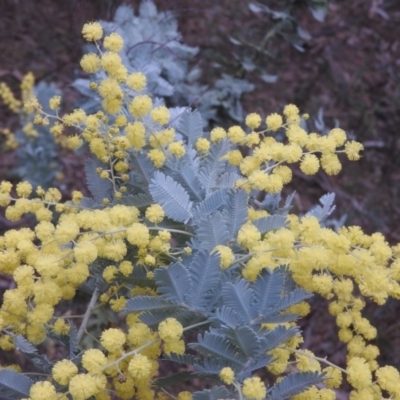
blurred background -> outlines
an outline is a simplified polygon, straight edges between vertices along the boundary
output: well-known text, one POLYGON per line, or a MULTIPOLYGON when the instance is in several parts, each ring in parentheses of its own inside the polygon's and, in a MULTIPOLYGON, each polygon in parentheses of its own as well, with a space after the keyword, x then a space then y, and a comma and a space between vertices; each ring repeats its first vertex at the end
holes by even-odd
MULTIPOLYGON (((202 71, 200 84, 211 87, 224 74, 254 85, 251 90, 240 92, 240 99, 244 112, 258 112, 263 115, 281 111, 284 105, 293 103, 310 116, 310 122, 317 132, 340 125, 352 138, 364 143, 363 159, 355 163, 343 161, 343 171, 336 177, 319 174, 309 177, 297 172, 285 195, 296 189, 295 212, 305 213, 327 192, 335 192, 337 208, 333 217, 339 219, 346 215, 346 225, 360 225, 367 233, 382 232, 391 244, 400 242, 400 3, 396 0, 279 0, 264 0, 257 2, 241 0, 154 0, 158 11, 170 10, 177 21, 182 42, 200 49, 189 63, 202 71)), ((7 83, 15 94, 19 94, 19 86, 24 75, 31 70, 38 82, 52 82, 63 92, 66 110, 71 110, 79 96, 71 84, 80 75, 79 60, 83 53, 82 25, 88 21, 111 20, 120 4, 131 4, 137 11, 141 1, 101 0, 43 0, 39 2, 22 0, 1 0, 0 5, 0 81, 7 83)), ((343 347, 336 342, 334 323, 327 314, 324 301, 317 298, 313 314, 302 323, 307 348, 341 365, 345 358, 343 347)), ((393 300, 383 307, 367 306, 368 316, 379 329, 379 337, 376 341, 382 352, 380 361, 400 368, 400 352, 395 350, 400 344, 399 305, 393 300)), ((75 188, 84 191, 83 161, 72 152, 60 149, 56 156, 61 166, 57 178, 57 184, 66 199, 75 188)), ((0 149, 0 179, 19 181, 16 174, 9 176, 18 159, 16 151, 0 149)), ((0 127, 14 131, 19 118, 0 103, 0 127)), ((19 226, 0 215, 0 231, 19 226)), ((236 123, 231 115, 226 117, 225 124, 236 123)))

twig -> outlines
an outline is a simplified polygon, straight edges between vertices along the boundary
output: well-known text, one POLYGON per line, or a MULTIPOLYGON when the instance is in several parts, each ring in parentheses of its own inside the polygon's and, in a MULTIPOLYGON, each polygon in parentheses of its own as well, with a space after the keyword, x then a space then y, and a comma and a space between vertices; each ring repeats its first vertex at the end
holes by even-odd
POLYGON ((96 287, 93 293, 87 309, 84 316, 81 324, 77 334, 77 339, 78 345, 81 340, 86 329, 87 324, 90 317, 91 312, 95 305, 98 299, 99 295, 99 288, 96 287))

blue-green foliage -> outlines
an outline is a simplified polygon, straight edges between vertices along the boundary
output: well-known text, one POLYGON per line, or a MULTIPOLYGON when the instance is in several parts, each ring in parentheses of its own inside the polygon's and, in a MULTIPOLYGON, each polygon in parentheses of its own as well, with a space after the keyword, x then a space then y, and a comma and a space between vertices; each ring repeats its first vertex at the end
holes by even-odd
MULTIPOLYGON (((237 79, 224 73, 215 83, 213 87, 202 85, 199 81, 202 72, 198 67, 189 65, 200 49, 185 45, 178 30, 176 19, 171 12, 158 12, 154 3, 149 0, 143 0, 140 5, 137 16, 130 5, 121 5, 116 11, 114 18, 111 22, 101 21, 105 34, 116 32, 124 38, 124 47, 120 54, 129 72, 141 72, 146 75, 148 85, 143 93, 150 93, 163 99, 168 106, 192 106, 199 110, 207 126, 217 123, 227 123, 227 118, 238 122, 243 120, 244 115, 241 100, 242 94, 253 90, 254 86, 245 79, 237 79)), ((87 98, 80 106, 88 112, 97 111, 100 107, 101 99, 99 95, 89 89, 89 81, 99 82, 106 77, 104 72, 100 72, 91 76, 90 80, 82 78, 75 80, 74 87, 87 98)), ((184 118, 192 118, 194 130, 200 126, 196 124, 199 116, 187 114, 184 118)), ((94 50, 88 45, 88 51, 94 50)), ((196 134, 193 130, 193 139, 196 134)))
MULTIPOLYGON (((59 161, 58 148, 54 140, 54 136, 50 132, 48 126, 34 124, 34 127, 37 132, 37 136, 33 137, 26 135, 22 128, 24 126, 29 123, 33 123, 33 115, 21 114, 20 122, 22 127, 15 134, 16 139, 19 144, 16 153, 16 163, 17 167, 10 171, 10 177, 16 177, 22 181, 29 181, 34 187, 41 186, 45 189, 55 185, 56 176, 61 172, 62 166, 59 161)), ((42 105, 45 112, 50 112, 48 106, 50 97, 61 94, 59 89, 53 84, 48 84, 44 82, 40 82, 34 89, 34 94, 42 105)))
MULTIPOLYGON (((247 378, 256 370, 269 365, 273 359, 267 352, 274 349, 298 333, 298 328, 279 325, 272 329, 263 328, 263 323, 296 321, 297 315, 284 313, 288 307, 310 297, 309 293, 299 289, 286 293, 287 273, 282 269, 269 270, 265 269, 255 282, 250 283, 231 271, 222 272, 219 267, 219 257, 204 250, 196 252, 194 256, 182 262, 177 262, 166 268, 162 267, 155 270, 154 275, 159 296, 141 296, 130 299, 126 305, 126 312, 141 312, 140 319, 144 322, 152 321, 154 326, 172 314, 184 323, 200 320, 209 327, 204 333, 197 336, 197 341, 187 345, 199 354, 195 356, 172 354, 166 358, 171 361, 193 365, 198 373, 216 379, 221 369, 227 365, 235 371, 236 379, 240 382, 247 378)), ((287 398, 286 394, 294 395, 322 379, 322 374, 301 374, 296 378, 296 373, 294 377, 270 389, 271 394, 277 398, 287 398)))

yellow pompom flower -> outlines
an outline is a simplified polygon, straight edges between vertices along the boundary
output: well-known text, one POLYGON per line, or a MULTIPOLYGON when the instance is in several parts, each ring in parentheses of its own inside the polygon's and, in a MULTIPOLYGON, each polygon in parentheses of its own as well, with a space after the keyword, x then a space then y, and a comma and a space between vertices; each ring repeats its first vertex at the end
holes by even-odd
POLYGON ((67 385, 72 377, 73 377, 78 374, 78 368, 72 361, 68 360, 61 360, 54 365, 52 369, 52 376, 54 380, 58 383, 62 385, 67 385))
POLYGON ((170 113, 167 107, 163 106, 159 106, 152 109, 150 113, 150 116, 152 120, 162 126, 168 123, 170 119, 170 113))
POLYGON ((359 390, 364 388, 372 384, 372 376, 371 371, 365 359, 360 357, 354 357, 348 361, 347 374, 347 380, 354 388, 359 390))
POLYGON ((136 121, 137 122, 127 124, 126 129, 125 127, 126 136, 129 141, 129 142, 133 148, 137 151, 144 147, 146 143, 145 136, 145 128, 142 122, 136 121))
POLYGON ((317 173, 319 169, 320 165, 318 158, 313 154, 305 154, 300 164, 300 168, 303 173, 307 175, 313 175, 317 173))
POLYGON ((275 113, 268 115, 266 118, 266 122, 267 128, 273 131, 276 131, 283 125, 283 121, 282 116, 276 113, 275 113))
POLYGON ((73 377, 70 381, 68 389, 74 400, 84 400, 88 399, 93 396, 97 393, 102 389, 97 386, 96 378, 88 374, 78 374, 73 377))
POLYGON ((259 377, 254 377, 250 378, 244 379, 242 391, 245 396, 250 399, 259 400, 263 400, 266 396, 266 389, 265 385, 261 380, 259 377))
POLYGON ((359 160, 361 157, 359 153, 361 151, 365 148, 364 147, 361 143, 354 141, 350 141, 345 144, 345 150, 344 150, 349 160, 354 161, 359 160))
POLYGON ((234 375, 234 371, 229 367, 225 367, 223 368, 222 368, 219 374, 220 379, 226 384, 231 385, 234 381, 235 376, 234 375))
POLYGON ((313 357, 315 357, 313 353, 311 351, 307 350, 302 350, 301 353, 295 353, 296 361, 296 365, 300 372, 301 371, 307 372, 308 371, 312 372, 321 371, 321 368, 319 362, 313 357))
POLYGON ((60 318, 53 324, 53 326, 52 331, 57 334, 60 335, 67 335, 70 331, 70 325, 66 323, 64 319, 60 318))
POLYGON ((178 392, 177 400, 191 400, 192 398, 192 394, 188 391, 183 391, 179 393, 178 392))
POLYGON ((148 114, 148 113, 152 107, 152 99, 147 95, 137 95, 132 101, 129 106, 129 111, 133 117, 138 118, 143 117, 148 114))
POLYGON ((228 161, 230 165, 235 166, 236 166, 240 165, 243 160, 243 157, 240 151, 238 150, 233 150, 229 152, 228 152, 225 157, 228 161))
POLYGON ((104 79, 103 79, 98 87, 98 91, 100 95, 103 99, 113 100, 114 99, 120 100, 123 96, 123 93, 121 88, 118 83, 118 81, 112 78, 106 78, 104 79))
POLYGON ((255 113, 250 113, 252 114, 247 115, 245 121, 245 123, 249 128, 254 129, 258 128, 261 124, 261 117, 259 114, 255 113))
POLYGON ((152 204, 154 205, 149 206, 146 210, 145 216, 150 222, 157 223, 161 222, 164 218, 165 214, 163 209, 161 205, 157 204, 152 204))
POLYGON ((177 340, 175 341, 165 342, 163 348, 164 353, 168 355, 172 352, 181 355, 185 353, 185 344, 184 340, 177 340))
POLYGON ((17 184, 16 189, 17 195, 20 197, 29 197, 32 191, 32 185, 28 182, 21 182, 17 184))
POLYGON ((80 64, 83 70, 84 71, 88 73, 95 73, 99 70, 101 65, 101 61, 97 54, 93 53, 88 53, 90 54, 85 54, 82 58, 80 62, 80 64))
POLYGON ((148 157, 153 163, 156 168, 158 168, 162 167, 166 160, 166 157, 163 151, 159 149, 153 149, 148 152, 148 157))
POLYGON ((57 395, 55 387, 49 382, 45 381, 35 382, 30 388, 29 395, 30 400, 53 400, 57 398, 57 395))
POLYGON ((342 167, 338 157, 335 153, 327 153, 322 155, 321 160, 320 159, 321 166, 328 175, 337 175, 340 171, 342 167))
POLYGON ((219 127, 212 129, 210 133, 210 139, 212 143, 216 143, 226 138, 227 135, 225 130, 223 128, 219 127))
POLYGON ((324 383, 327 387, 332 389, 339 388, 342 382, 342 373, 338 368, 332 367, 327 367, 322 370, 326 373, 326 379, 324 383))
POLYGON ((107 363, 107 359, 106 357, 100 350, 96 349, 89 349, 84 352, 82 358, 82 365, 89 373, 93 374, 97 374, 101 373, 103 368, 107 363))
POLYGON ((137 223, 133 223, 131 227, 127 229, 127 239, 129 243, 135 245, 139 247, 146 247, 149 243, 150 239, 150 235, 149 230, 144 224, 137 223))
POLYGON ((257 242, 261 239, 261 234, 259 230, 258 230, 256 226, 247 224, 241 227, 238 233, 237 240, 239 245, 247 249, 251 247, 257 242))
POLYGON ((61 102, 61 96, 53 96, 49 101, 49 106, 51 110, 54 110, 59 109, 61 102))
POLYGON ((399 395, 400 390, 399 383, 400 377, 399 373, 397 369, 391 366, 385 366, 377 369, 375 373, 379 385, 382 389, 387 391, 390 395, 399 395))
POLYGON ((210 143, 207 139, 203 138, 201 138, 196 141, 196 145, 195 146, 197 151, 201 152, 202 153, 208 153, 208 152, 210 148, 210 143))
POLYGON ((128 367, 128 371, 133 378, 140 380, 147 380, 150 378, 152 371, 152 365, 150 360, 145 356, 141 354, 136 354, 129 363, 128 367))
POLYGON ((228 137, 232 143, 239 143, 243 140, 245 139, 246 135, 245 131, 239 126, 234 126, 228 129, 228 137))
POLYGON ((76 261, 81 262, 86 264, 90 264, 92 262, 97 258, 98 252, 97 247, 91 242, 82 242, 84 243, 80 243, 76 246, 75 246, 73 251, 76 261))
POLYGON ((110 51, 117 52, 121 51, 123 47, 123 38, 117 33, 114 32, 104 38, 103 44, 104 48, 110 51))
POLYGON ((183 333, 183 327, 179 321, 178 321, 174 318, 167 318, 159 324, 158 329, 158 331, 160 338, 166 342, 172 342, 176 341, 180 339, 183 333))
POLYGON ((229 246, 219 245, 215 247, 215 249, 220 255, 220 266, 223 270, 227 268, 234 262, 235 258, 234 254, 229 246))
POLYGON ((100 342, 104 348, 110 352, 116 352, 120 350, 125 343, 126 339, 124 332, 118 329, 114 328, 111 328, 104 331, 103 332, 100 338, 100 342))
POLYGON ((171 143, 168 146, 168 152, 174 155, 178 158, 181 158, 186 152, 185 148, 182 142, 181 141, 177 142, 176 141, 171 143))
POLYGON ((127 76, 125 84, 131 89, 137 92, 141 91, 146 87, 147 81, 146 77, 143 73, 139 72, 135 72, 127 76))
POLYGON ((345 142, 347 138, 346 134, 344 130, 340 128, 335 128, 331 130, 328 135, 333 138, 335 142, 337 147, 338 147, 342 146, 345 142))
POLYGON ((93 22, 89 23, 85 23, 82 29, 82 34, 85 40, 90 41, 95 41, 101 39, 103 35, 103 30, 101 24, 97 22, 93 22))

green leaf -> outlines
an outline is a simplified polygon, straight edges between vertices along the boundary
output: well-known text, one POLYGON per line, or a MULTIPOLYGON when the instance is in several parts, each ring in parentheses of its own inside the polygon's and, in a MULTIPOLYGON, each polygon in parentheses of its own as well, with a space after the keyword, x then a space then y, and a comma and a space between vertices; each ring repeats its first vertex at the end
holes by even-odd
POLYGON ((189 347, 194 349, 207 356, 227 361, 237 366, 235 367, 243 368, 248 359, 240 353, 238 353, 238 349, 224 337, 220 335, 206 331, 202 337, 199 333, 197 339, 197 343, 190 343, 189 347))
POLYGON ((229 232, 229 239, 234 239, 237 233, 242 226, 247 221, 248 217, 247 207, 248 203, 248 197, 247 193, 243 190, 235 190, 229 192, 229 196, 226 205, 223 209, 222 213, 229 232))
POLYGON ((217 212, 204 218, 198 223, 197 238, 199 242, 200 249, 206 249, 210 250, 214 249, 218 245, 224 245, 228 244, 229 240, 229 236, 227 228, 223 219, 221 213, 217 212))
POLYGON ((200 203, 197 204, 193 211, 193 217, 196 222, 209 215, 221 208, 225 205, 228 200, 228 193, 227 189, 220 189, 213 193, 208 197, 200 203))
POLYGON ((271 271, 267 269, 264 269, 261 274, 254 283, 253 288, 255 296, 254 299, 258 313, 259 317, 263 316, 268 315, 273 307, 279 302, 282 292, 284 288, 285 280, 285 274, 282 272, 277 270, 271 271))
POLYGON ((24 397, 28 399, 30 389, 34 382, 26 376, 21 373, 12 370, 4 368, 0 370, 0 392, 1 398, 6 399, 20 399, 24 397))
MULTIPOLYGON (((264 353, 270 350, 274 349, 291 338, 300 330, 296 327, 287 328, 281 324, 271 331, 264 330, 266 332, 263 336, 261 340, 261 352, 264 353)), ((263 331, 260 332, 263 333, 263 331)))
POLYGON ((272 216, 265 217, 255 220, 253 223, 261 233, 265 233, 270 231, 272 230, 276 230, 281 228, 286 227, 286 216, 274 215, 272 216))
POLYGON ((248 281, 244 280, 246 279, 238 278, 234 283, 228 282, 225 284, 222 290, 222 300, 224 305, 234 310, 239 314, 246 324, 248 324, 257 316, 256 312, 258 308, 252 307, 252 302, 253 292, 248 281))
POLYGON ((324 374, 317 372, 299 372, 297 373, 293 373, 286 376, 278 383, 268 391, 267 398, 273 400, 283 400, 291 398, 295 395, 300 393, 306 390, 312 386, 322 382, 324 379, 324 374))
POLYGON ((241 314, 235 310, 225 305, 221 306, 223 307, 217 309, 212 317, 208 318, 213 324, 213 325, 218 327, 222 326, 226 326, 230 328, 234 328, 239 325, 245 324, 245 321, 241 314))
POLYGON ((132 152, 130 158, 130 165, 134 168, 129 174, 129 184, 138 188, 139 191, 148 193, 148 188, 151 182, 153 175, 156 170, 153 164, 149 158, 145 154, 134 152, 132 152))
POLYGON ((229 328, 221 329, 227 336, 233 344, 234 344, 249 358, 255 357, 260 354, 260 341, 255 332, 251 327, 247 326, 238 326, 233 329, 229 328))
POLYGON ((155 296, 138 296, 128 300, 126 303, 126 307, 124 308, 124 312, 130 313, 131 312, 136 312, 152 310, 171 310, 176 309, 177 305, 161 297, 155 296))
POLYGON ((192 216, 191 212, 192 206, 192 202, 191 202, 188 194, 184 188, 170 177, 161 172, 158 171, 154 173, 149 189, 154 201, 162 206, 166 216, 176 221, 187 223, 192 216))
POLYGON ((200 112, 196 110, 194 111, 187 110, 180 118, 178 128, 178 132, 188 138, 188 143, 194 146, 196 142, 199 138, 203 137, 203 126, 204 124, 200 112))
POLYGON ((220 262, 220 258, 219 254, 215 253, 210 254, 207 250, 203 250, 196 253, 189 266, 189 272, 191 277, 192 283, 191 291, 186 294, 185 299, 188 305, 196 309, 201 310, 207 308, 209 301, 212 297, 212 290, 219 282, 221 278, 221 271, 219 266, 220 262))
POLYGON ((184 297, 187 292, 191 290, 192 284, 188 271, 179 261, 165 268, 164 267, 158 268, 154 271, 154 276, 157 286, 157 290, 162 296, 164 298, 175 303, 184 304, 184 297))

